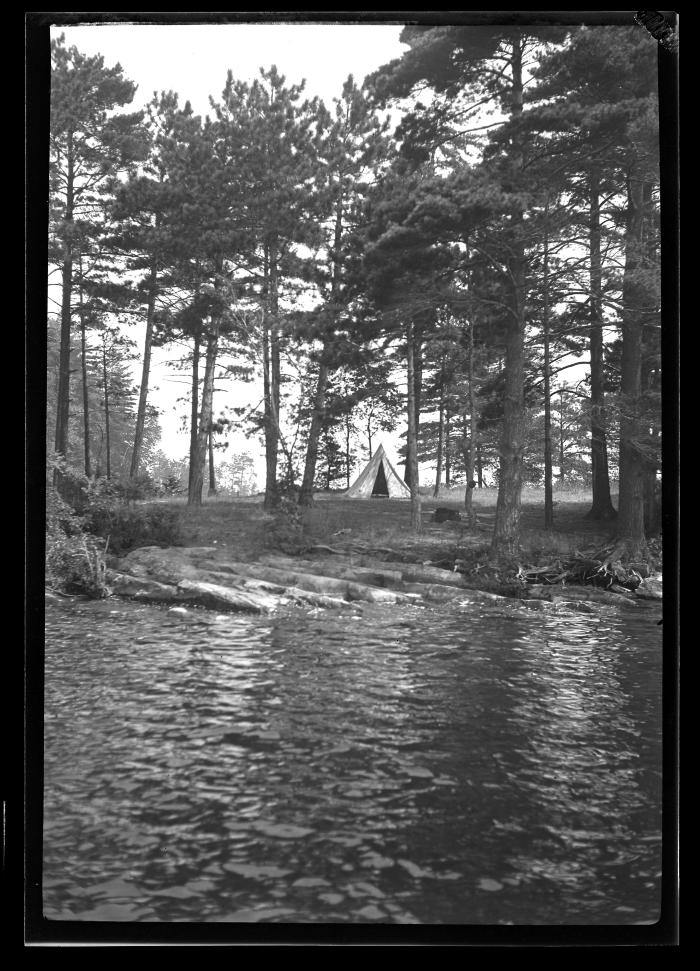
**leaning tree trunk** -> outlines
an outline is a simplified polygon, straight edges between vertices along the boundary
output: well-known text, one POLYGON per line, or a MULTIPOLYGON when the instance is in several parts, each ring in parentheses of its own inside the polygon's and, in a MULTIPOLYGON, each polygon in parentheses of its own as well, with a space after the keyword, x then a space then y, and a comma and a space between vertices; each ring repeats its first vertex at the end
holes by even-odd
POLYGON ((599 186, 597 175, 593 173, 590 178, 590 227, 589 238, 590 260, 590 316, 589 346, 590 352, 590 404, 592 505, 586 517, 594 520, 611 520, 617 515, 611 500, 607 448, 607 426, 604 395, 604 357, 602 299, 602 276, 599 186))
MULTIPOLYGON (((508 261, 509 279, 509 306, 505 343, 505 379, 503 416, 501 437, 498 493, 494 531, 491 547, 493 555, 517 552, 519 543, 523 461, 526 419, 524 389, 525 363, 525 299, 526 285, 523 217, 521 212, 514 212, 510 219, 511 255, 508 261)), ((511 117, 516 118, 522 113, 523 103, 522 56, 521 39, 518 32, 513 42, 512 67, 512 98, 511 117)), ((517 166, 520 154, 515 150, 512 164, 517 166)))
POLYGON ((138 474, 143 443, 148 393, 154 324, 157 283, 157 263, 154 256, 151 264, 148 288, 146 327, 143 356, 142 371, 133 448, 129 476, 133 480, 138 474))
MULTIPOLYGON (((63 244, 61 318, 56 418, 55 449, 57 454, 66 457, 67 453, 70 392, 71 324, 72 320, 71 309, 73 277, 73 254, 72 239, 74 199, 74 168, 73 135, 69 131, 67 145, 66 205, 64 217, 65 230, 63 244)), ((61 480, 60 474, 57 469, 54 474, 54 485, 57 486, 61 480)))
POLYGON ((212 328, 207 344, 202 394, 202 400, 190 487, 188 498, 188 505, 201 505, 204 476, 204 469, 212 419, 212 410, 215 368, 218 349, 219 323, 218 319, 212 322, 212 328))
POLYGON ((319 447, 319 440, 323 425, 328 377, 328 368, 325 362, 325 355, 321 358, 315 391, 313 409, 308 438, 304 471, 298 504, 307 507, 313 503, 313 484, 315 478, 319 447))
POLYGON ((640 276, 643 239, 643 186, 640 180, 630 176, 628 180, 628 200, 623 287, 621 378, 620 390, 621 396, 619 464, 620 468, 618 521, 618 539, 626 552, 634 556, 643 553, 646 543, 644 520, 644 498, 645 464, 637 442, 645 435, 640 421, 644 286, 640 276))
POLYGON ((408 325, 407 348, 407 417, 408 421, 407 440, 407 471, 410 477, 411 505, 411 527, 416 534, 422 530, 421 500, 419 489, 419 479, 417 449, 417 424, 415 384, 414 349, 414 326, 412 320, 408 325))

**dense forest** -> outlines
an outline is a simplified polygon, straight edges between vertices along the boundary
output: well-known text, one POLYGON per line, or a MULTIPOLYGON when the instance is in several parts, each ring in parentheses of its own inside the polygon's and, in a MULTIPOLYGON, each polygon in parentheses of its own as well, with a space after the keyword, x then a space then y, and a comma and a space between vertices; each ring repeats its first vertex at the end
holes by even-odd
MULTIPOLYGON (((130 111, 136 88, 120 68, 67 46, 63 37, 52 41, 49 278, 58 308, 49 321, 48 425, 57 487, 70 466, 89 478, 135 482, 146 473, 172 483, 180 474, 158 450, 158 417, 149 400, 153 349, 178 346, 188 391, 187 501, 195 507, 214 488, 214 452, 232 426, 265 440, 264 505, 270 511, 290 497, 301 506, 312 505, 314 491, 349 485, 352 469, 370 456, 385 432, 404 428, 404 477, 411 490, 411 527, 421 530, 421 495, 459 484, 498 483, 493 554, 518 550, 522 488, 527 482, 544 486, 544 526, 552 525, 554 480, 576 479, 592 489, 589 518, 610 522, 621 548, 636 555, 659 526, 661 446, 660 269, 657 52, 647 33, 637 28, 404 27, 405 53, 361 82, 350 76, 330 107, 270 67, 251 83, 229 74, 204 119, 177 92, 159 92, 144 111, 130 111), (261 386, 261 401, 233 411, 217 408, 217 391, 233 379, 261 386), (145 336, 138 346, 130 335, 137 323, 145 336)), ((233 484, 250 480, 249 458, 219 467, 233 484)), ((473 490, 466 487, 464 517, 470 519, 473 490)))

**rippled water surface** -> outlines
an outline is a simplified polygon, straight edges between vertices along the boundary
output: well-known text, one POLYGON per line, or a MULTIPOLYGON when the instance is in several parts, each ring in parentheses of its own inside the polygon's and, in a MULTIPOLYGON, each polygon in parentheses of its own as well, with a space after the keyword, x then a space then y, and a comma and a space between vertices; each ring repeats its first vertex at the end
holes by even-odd
POLYGON ((89 602, 47 605, 46 680, 44 911, 49 918, 136 921, 367 922, 442 924, 592 924, 647 923, 658 919, 660 896, 661 639, 658 608, 565 615, 506 608, 373 608, 339 614, 296 612, 272 620, 195 611, 183 618, 154 606, 89 602))

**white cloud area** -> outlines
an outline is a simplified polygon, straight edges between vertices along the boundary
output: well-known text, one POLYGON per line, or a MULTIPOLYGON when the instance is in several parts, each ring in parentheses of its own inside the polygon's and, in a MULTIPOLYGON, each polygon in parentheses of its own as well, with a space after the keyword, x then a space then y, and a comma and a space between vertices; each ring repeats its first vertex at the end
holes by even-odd
MULTIPOLYGON (((196 114, 211 113, 209 97, 220 98, 230 68, 235 78, 250 81, 274 64, 290 84, 306 81, 305 94, 322 98, 329 107, 350 73, 360 83, 368 73, 402 54, 406 47, 399 42, 402 25, 336 24, 222 24, 138 25, 123 23, 54 27, 51 36, 65 35, 67 44, 90 56, 101 54, 107 67, 120 63, 126 77, 139 86, 132 107, 138 109, 148 104, 155 92, 174 90, 183 104, 189 100, 196 114)), ((154 349, 149 400, 161 411, 162 451, 174 458, 183 458, 188 452, 188 434, 182 427, 181 417, 188 409, 187 401, 177 401, 188 392, 186 372, 174 372, 168 362, 182 354, 182 350, 154 349)), ((221 381, 215 400, 215 412, 224 407, 253 406, 262 393, 256 385, 221 381)), ((264 482, 264 459, 261 442, 235 432, 229 435, 229 452, 249 451, 255 461, 259 485, 264 482)), ((143 342, 143 326, 134 325, 130 333, 140 349, 143 342)), ((396 448, 397 438, 388 435, 387 446, 396 448)))

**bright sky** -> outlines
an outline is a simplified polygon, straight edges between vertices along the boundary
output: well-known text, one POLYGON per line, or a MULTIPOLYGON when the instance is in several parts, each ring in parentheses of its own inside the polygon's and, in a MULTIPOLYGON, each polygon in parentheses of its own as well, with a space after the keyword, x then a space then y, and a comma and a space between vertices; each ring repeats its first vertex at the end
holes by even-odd
MULTIPOLYGON (((224 87, 229 68, 236 79, 253 80, 261 69, 275 65, 291 84, 306 79, 306 95, 321 97, 329 107, 350 73, 360 83, 366 75, 406 50, 399 40, 402 25, 332 24, 282 24, 156 25, 104 24, 52 27, 52 37, 65 33, 67 44, 88 55, 103 54, 106 67, 120 63, 126 76, 139 86, 132 106, 139 109, 150 101, 155 91, 177 91, 182 105, 188 99, 197 115, 210 113, 209 96, 218 99, 224 87)), ((180 415, 188 408, 175 400, 187 392, 185 373, 173 374, 167 366, 168 351, 156 349, 153 356, 151 402, 161 410, 162 450, 171 457, 182 458, 188 453, 188 434, 181 429, 180 415)), ((232 385, 227 392, 222 391, 215 397, 215 411, 225 404, 230 406, 249 405, 261 397, 254 385, 232 385)), ((255 459, 259 485, 264 484, 264 458, 261 446, 253 439, 231 433, 228 452, 249 451, 255 459)), ((143 328, 133 327, 132 336, 142 347, 143 328)))

